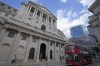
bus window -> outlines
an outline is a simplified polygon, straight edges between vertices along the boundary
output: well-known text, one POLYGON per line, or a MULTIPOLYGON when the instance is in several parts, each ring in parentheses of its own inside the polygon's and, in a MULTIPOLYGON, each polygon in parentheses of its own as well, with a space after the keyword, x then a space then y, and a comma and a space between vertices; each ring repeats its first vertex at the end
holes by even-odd
POLYGON ((73 51, 74 47, 75 46, 67 46, 66 48, 65 46, 65 51, 68 52, 75 52, 73 51))
POLYGON ((74 54, 68 54, 67 56, 66 54, 66 59, 69 60, 75 60, 75 58, 74 54))

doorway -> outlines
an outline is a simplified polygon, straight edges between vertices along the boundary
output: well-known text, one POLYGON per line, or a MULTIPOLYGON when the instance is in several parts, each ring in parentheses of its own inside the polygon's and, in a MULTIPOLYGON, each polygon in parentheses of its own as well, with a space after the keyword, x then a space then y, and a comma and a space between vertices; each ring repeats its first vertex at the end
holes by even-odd
POLYGON ((52 59, 52 50, 50 50, 50 59, 52 59))
POLYGON ((31 47, 29 55, 29 59, 34 59, 34 54, 35 50, 36 49, 32 48, 31 47))
POLYGON ((41 55, 42 59, 44 59, 46 58, 46 46, 43 42, 40 47, 40 53, 39 58, 41 55))

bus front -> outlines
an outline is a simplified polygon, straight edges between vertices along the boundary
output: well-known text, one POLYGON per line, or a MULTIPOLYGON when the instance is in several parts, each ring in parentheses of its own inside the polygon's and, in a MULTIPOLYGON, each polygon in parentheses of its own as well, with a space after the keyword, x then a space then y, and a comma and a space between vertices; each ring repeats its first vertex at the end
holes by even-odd
POLYGON ((65 46, 65 52, 66 64, 68 65, 79 66, 79 62, 78 64, 76 57, 78 56, 78 53, 76 53, 76 50, 74 45, 69 45, 65 46))

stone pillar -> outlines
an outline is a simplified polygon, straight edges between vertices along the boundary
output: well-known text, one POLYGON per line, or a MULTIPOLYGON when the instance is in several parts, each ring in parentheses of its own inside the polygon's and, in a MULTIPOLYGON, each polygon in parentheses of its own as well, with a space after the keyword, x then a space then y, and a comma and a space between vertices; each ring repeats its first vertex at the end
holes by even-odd
POLYGON ((29 10, 31 5, 28 5, 26 12, 27 14, 29 10))
POLYGON ((34 59, 36 62, 37 58, 37 47, 35 47, 34 59))
POLYGON ((61 44, 59 44, 59 59, 61 55, 61 44))
POLYGON ((54 28, 55 30, 57 26, 55 25, 57 25, 55 20, 54 24, 54 28))
POLYGON ((51 17, 51 25, 53 29, 53 19, 51 17))
MULTIPOLYGON (((63 47, 63 57, 65 54, 65 48, 64 43, 62 49, 63 47)), ((64 56, 63 61, 65 58, 64 56)))
POLYGON ((35 17, 36 20, 38 10, 35 8, 34 14, 33 17, 35 17))
POLYGON ((47 23, 49 27, 49 16, 47 16, 47 23))
POLYGON ((54 42, 54 61, 56 61, 56 56, 55 58, 56 54, 56 42, 54 42))
POLYGON ((40 47, 41 43, 40 45, 41 39, 39 37, 38 40, 37 51, 36 50, 37 54, 37 58, 36 61, 39 62, 39 57, 40 51, 40 47))
POLYGON ((24 62, 28 62, 28 59, 30 51, 30 46, 32 42, 32 35, 30 35, 27 46, 26 47, 25 55, 24 58, 24 62))
POLYGON ((53 19, 51 17, 51 31, 53 34, 53 19))
POLYGON ((43 17, 43 13, 41 11, 40 17, 40 21, 42 21, 43 17))
POLYGON ((48 51, 47 56, 48 61, 50 61, 50 48, 49 50, 50 44, 50 40, 48 40, 48 44, 47 47, 48 51))
POLYGON ((11 57, 15 57, 13 56, 17 54, 17 50, 19 43, 20 39, 20 35, 21 33, 19 31, 17 34, 16 32, 16 37, 14 41, 13 46, 11 50, 10 57, 11 60, 13 58, 11 57))
POLYGON ((29 14, 32 7, 30 4, 30 7, 27 13, 29 14))
POLYGON ((5 34, 6 30, 6 29, 7 28, 3 27, 0 34, 0 43, 1 43, 5 34))
POLYGON ((55 22, 55 28, 57 28, 57 22, 55 22))

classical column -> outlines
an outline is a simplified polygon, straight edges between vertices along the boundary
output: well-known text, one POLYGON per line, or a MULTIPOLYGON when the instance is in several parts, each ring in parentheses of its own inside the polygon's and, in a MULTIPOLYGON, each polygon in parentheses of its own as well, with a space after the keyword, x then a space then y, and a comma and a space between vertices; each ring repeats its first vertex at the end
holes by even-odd
MULTIPOLYGON (((65 55, 65 48, 64 43, 62 47, 63 49, 63 56, 65 55)), ((65 57, 63 57, 63 58, 64 61, 65 57)))
POLYGON ((0 43, 1 43, 5 34, 6 30, 6 29, 7 28, 3 27, 0 34, 0 43))
POLYGON ((24 62, 28 62, 29 52, 30 54, 30 46, 32 42, 32 36, 31 34, 28 40, 28 43, 26 47, 25 55, 24 58, 24 62))
POLYGON ((35 8, 34 14, 33 17, 35 17, 36 20, 38 10, 35 8))
POLYGON ((13 46, 11 50, 10 57, 11 60, 13 56, 17 54, 17 49, 20 39, 20 32, 19 32, 17 33, 16 34, 16 38, 14 40, 13 46))
POLYGON ((55 58, 56 54, 56 42, 54 42, 54 60, 56 60, 56 56, 55 58))
POLYGON ((49 16, 47 16, 47 21, 49 27, 49 16))
POLYGON ((51 28, 53 28, 53 19, 51 17, 51 28))
POLYGON ((57 26, 56 25, 56 20, 54 23, 54 28, 55 30, 57 26))
POLYGON ((39 62, 39 58, 40 50, 40 46, 41 38, 38 38, 38 42, 37 49, 37 57, 36 61, 39 62))
POLYGON ((32 7, 30 4, 30 7, 27 13, 29 14, 30 11, 32 7))
POLYGON ((28 5, 26 12, 27 14, 29 10, 31 5, 28 5))
POLYGON ((43 13, 41 11, 40 17, 40 21, 42 21, 43 17, 43 13))
POLYGON ((36 62, 37 58, 37 47, 35 47, 34 59, 36 62))
POLYGON ((59 44, 59 59, 61 55, 61 44, 59 44))
POLYGON ((49 50, 50 44, 50 40, 48 40, 47 49, 48 49, 47 56, 48 61, 50 61, 50 48, 49 50))

